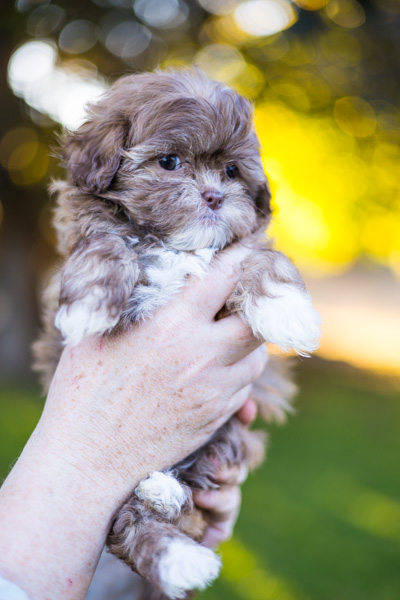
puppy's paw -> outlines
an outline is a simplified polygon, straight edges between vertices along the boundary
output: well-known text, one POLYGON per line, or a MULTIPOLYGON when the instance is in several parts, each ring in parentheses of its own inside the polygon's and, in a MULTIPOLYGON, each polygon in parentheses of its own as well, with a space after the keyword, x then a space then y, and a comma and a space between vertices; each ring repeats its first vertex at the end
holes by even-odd
POLYGON ((119 315, 111 316, 102 296, 100 288, 94 288, 92 292, 80 300, 68 305, 62 305, 58 311, 55 318, 55 326, 59 329, 63 336, 65 343, 75 345, 79 343, 83 338, 95 335, 100 335, 112 329, 117 323, 119 319, 119 315))
POLYGON ((256 298, 247 306, 246 315, 254 333, 269 342, 275 344, 283 350, 287 351, 292 348, 297 354, 305 356, 317 349, 319 345, 320 329, 320 318, 318 312, 313 308, 310 296, 307 291, 296 286, 286 283, 277 283, 269 282, 267 288, 270 295, 256 298))
POLYGON ((219 558, 213 551, 198 544, 182 540, 173 540, 168 544, 167 548, 161 556, 158 568, 159 580, 162 590, 170 599, 185 598, 187 591, 195 589, 203 589, 216 578, 219 572, 221 563, 219 558))
POLYGON ((188 494, 186 490, 171 473, 155 472, 149 477, 141 481, 135 491, 137 497, 166 519, 172 520, 179 516, 182 507, 188 499, 188 494))

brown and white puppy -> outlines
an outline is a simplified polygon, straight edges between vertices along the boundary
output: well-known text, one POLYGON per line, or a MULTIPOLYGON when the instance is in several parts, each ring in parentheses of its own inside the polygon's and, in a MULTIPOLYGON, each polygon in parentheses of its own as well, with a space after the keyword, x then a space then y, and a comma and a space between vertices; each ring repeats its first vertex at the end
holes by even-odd
MULTIPOLYGON (((47 290, 45 331, 35 346, 36 364, 47 386, 65 343, 76 344, 85 336, 102 335, 150 317, 157 307, 164 305, 184 286, 188 275, 203 276, 218 251, 245 238, 255 249, 242 265, 242 277, 226 305, 227 312, 236 312, 250 325, 255 335, 286 350, 293 348, 298 354, 308 354, 317 347, 320 321, 298 271, 284 255, 273 250, 262 235, 270 219, 270 193, 259 155, 259 143, 253 129, 251 104, 230 88, 209 79, 197 71, 187 70, 134 75, 121 78, 101 101, 89 108, 87 121, 75 132, 66 135, 63 141, 63 157, 69 181, 53 184, 59 198, 55 218, 60 254, 66 259, 47 290)), ((253 467, 260 459, 260 439, 233 419, 215 434, 208 444, 168 472, 154 473, 141 483, 116 518, 108 540, 110 550, 156 586, 146 598, 185 598, 188 590, 203 587, 218 575, 219 557, 198 543, 206 525, 202 512, 193 508, 192 489, 216 488, 216 468, 247 464, 253 467)), ((272 360, 267 371, 253 389, 262 416, 283 418, 293 386, 272 360)))

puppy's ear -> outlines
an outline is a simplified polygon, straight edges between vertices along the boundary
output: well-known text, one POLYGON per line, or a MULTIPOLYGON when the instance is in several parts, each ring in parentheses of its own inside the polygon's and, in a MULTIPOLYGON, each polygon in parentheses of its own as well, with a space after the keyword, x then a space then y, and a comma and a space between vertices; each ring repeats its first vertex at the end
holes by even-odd
POLYGON ((266 182, 259 187, 255 200, 256 207, 259 220, 266 223, 270 220, 271 212, 271 207, 270 202, 271 198, 271 194, 268 182, 266 182))
POLYGON ((89 119, 75 131, 64 136, 62 154, 63 162, 69 173, 72 182, 84 191, 90 193, 100 193, 108 188, 118 169, 121 158, 121 152, 128 134, 129 126, 127 117, 121 110, 113 109, 103 101, 89 109, 89 119))

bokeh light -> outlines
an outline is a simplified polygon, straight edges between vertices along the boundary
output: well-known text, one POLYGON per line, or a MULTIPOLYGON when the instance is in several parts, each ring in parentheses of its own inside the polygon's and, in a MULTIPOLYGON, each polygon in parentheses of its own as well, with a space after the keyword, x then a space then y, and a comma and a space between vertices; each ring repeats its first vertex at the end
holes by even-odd
POLYGON ((43 81, 52 71, 55 65, 57 51, 55 45, 40 41, 26 42, 14 52, 9 62, 8 75, 10 84, 13 90, 17 95, 24 96, 27 90, 31 88, 39 82, 43 81))
POLYGON ((334 108, 334 113, 336 121, 341 130, 350 135, 356 137, 367 137, 373 134, 376 128, 376 116, 373 109, 367 102, 360 98, 354 97, 346 97, 336 100, 334 108))
POLYGON ((240 0, 199 0, 199 4, 206 10, 211 13, 218 15, 225 15, 231 13, 236 7, 239 3, 240 0))
POLYGON ((62 22, 65 16, 65 10, 57 5, 48 5, 46 6, 40 6, 31 12, 27 20, 27 31, 30 35, 40 37, 45 37, 55 32, 62 22))
POLYGON ((320 9, 325 6, 328 2, 330 0, 294 0, 295 4, 297 4, 300 8, 311 11, 315 11, 320 9))
POLYGON ((57 51, 55 46, 47 42, 36 41, 25 43, 13 53, 9 62, 8 77, 10 85, 16 95, 22 97, 28 105, 37 110, 48 115, 54 120, 69 128, 74 129, 85 120, 85 105, 89 102, 99 98, 107 88, 102 79, 93 75, 96 69, 89 70, 84 74, 80 68, 78 72, 71 71, 71 62, 66 69, 56 65, 57 51))
MULTIPOLYGON (((228 84, 254 102, 257 131, 261 141, 263 162, 273 190, 274 217, 270 231, 277 245, 294 260, 306 276, 321 278, 337 277, 366 263, 389 269, 400 278, 400 194, 398 176, 400 153, 400 117, 397 72, 400 67, 397 46, 398 3, 393 0, 178 0, 93 0, 74 12, 63 0, 54 4, 38 0, 19 0, 18 9, 25 15, 27 36, 11 53, 8 69, 8 82, 15 95, 22 99, 20 106, 33 125, 22 135, 3 138, 2 161, 11 181, 19 187, 43 181, 49 164, 44 155, 47 142, 39 132, 50 132, 57 124, 74 130, 85 118, 85 104, 98 98, 121 73, 196 64, 211 77, 228 84)), ((374 350, 364 340, 364 359, 374 350)), ((353 357, 356 351, 351 339, 345 343, 353 357)), ((340 317, 330 313, 331 323, 340 317)), ((379 351, 389 365, 387 353, 379 351)), ((356 327, 361 340, 361 325, 356 327)))
POLYGON ((296 20, 297 16, 292 4, 286 0, 249 0, 240 4, 235 11, 235 18, 238 26, 250 35, 259 36, 266 36, 275 34, 293 25, 296 20))
POLYGON ((93 23, 87 20, 77 20, 69 23, 63 28, 60 34, 58 43, 60 48, 64 51, 73 54, 78 54, 86 52, 92 48, 97 43, 96 29, 93 23))
POLYGON ((108 33, 105 42, 105 46, 109 51, 125 60, 127 60, 140 54, 148 47, 152 36, 150 31, 136 22, 132 21, 124 21, 114 26, 108 33))
POLYGON ((159 0, 135 0, 134 5, 134 10, 137 16, 146 24, 157 28, 172 28, 181 25, 186 19, 188 12, 188 8, 186 4, 183 0, 164 0, 160 3, 159 0))
POLYGON ((48 165, 48 150, 44 145, 39 142, 37 134, 34 129, 25 127, 19 127, 10 130, 4 135, 0 141, 0 162, 3 167, 8 170, 11 178, 14 183, 18 185, 30 185, 39 181, 45 175, 48 165))
POLYGON ((371 201, 379 204, 391 184, 394 193, 399 197, 396 160, 390 160, 382 150, 376 155, 376 168, 380 170, 385 160, 384 180, 377 179, 375 171, 370 169, 368 152, 364 152, 354 140, 355 136, 371 135, 374 131, 376 120, 372 117, 374 113, 367 103, 359 103, 357 99, 350 98, 351 107, 360 106, 360 113, 341 113, 340 130, 332 117, 319 120, 289 109, 280 104, 267 103, 256 110, 256 123, 263 147, 263 158, 266 169, 270 176, 275 194, 276 217, 273 224, 273 230, 280 244, 289 251, 298 264, 318 275, 338 273, 348 268, 366 248, 365 243, 369 240, 369 254, 374 257, 389 257, 395 249, 396 241, 400 233, 399 202, 395 202, 397 218, 390 209, 381 206, 378 211, 382 225, 376 228, 376 213, 371 212, 371 201), (370 234, 358 234, 368 223, 370 234), (388 230, 385 224, 389 221, 393 223, 388 230), (291 145, 286 143, 290 137, 291 145))
POLYGON ((330 0, 326 7, 326 13, 331 20, 338 25, 343 27, 352 29, 361 26, 365 21, 365 12, 361 4, 356 0, 330 0))
POLYGON ((228 83, 234 80, 241 73, 245 63, 243 56, 237 49, 232 46, 220 44, 210 44, 202 49, 196 54, 195 63, 202 69, 212 78, 228 83))
MULTIPOLYGON (((59 48, 64 53, 78 55, 75 61, 63 60, 55 43, 48 40, 27 41, 14 51, 9 64, 9 81, 14 93, 24 99, 31 109, 73 129, 84 120, 84 105, 102 94, 108 87, 92 62, 79 56, 93 50, 98 39, 106 51, 129 66, 148 65, 158 55, 165 66, 195 63, 211 77, 233 86, 241 93, 256 101, 257 128, 263 147, 263 161, 273 183, 276 217, 272 228, 277 241, 291 252, 297 263, 315 275, 335 274, 346 270, 363 254, 398 271, 400 246, 399 240, 398 141, 387 138, 399 129, 399 111, 392 103, 367 100, 361 92, 360 71, 371 52, 377 61, 375 49, 349 30, 359 30, 365 20, 365 12, 358 0, 299 0, 296 7, 287 0, 221 0, 213 2, 202 0, 198 3, 208 14, 202 25, 200 44, 188 38, 170 47, 155 31, 173 31, 190 17, 189 4, 179 0, 148 1, 137 0, 133 3, 113 2, 119 11, 108 11, 95 23, 86 18, 66 21, 64 9, 55 5, 38 6, 28 15, 28 29, 37 37, 59 30, 59 48), (306 40, 293 31, 300 9, 317 12, 324 21, 338 28, 326 27, 306 40)), ((27 139, 19 144, 5 166, 13 178, 22 180, 23 162, 34 164, 43 153, 39 143, 27 139)))

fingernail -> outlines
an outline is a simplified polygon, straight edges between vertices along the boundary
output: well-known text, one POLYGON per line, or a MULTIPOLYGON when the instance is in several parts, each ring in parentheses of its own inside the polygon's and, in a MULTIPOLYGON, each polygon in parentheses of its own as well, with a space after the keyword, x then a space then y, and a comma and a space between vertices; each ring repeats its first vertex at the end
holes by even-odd
POLYGON ((209 490, 204 492, 203 493, 203 498, 207 499, 208 500, 213 500, 216 496, 218 494, 218 490, 209 490))

